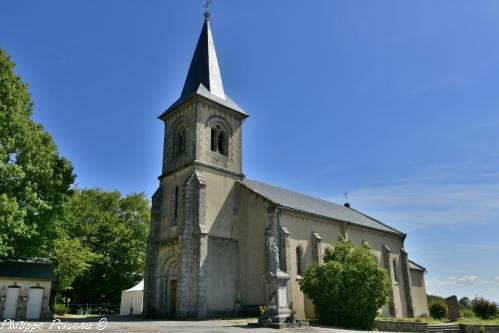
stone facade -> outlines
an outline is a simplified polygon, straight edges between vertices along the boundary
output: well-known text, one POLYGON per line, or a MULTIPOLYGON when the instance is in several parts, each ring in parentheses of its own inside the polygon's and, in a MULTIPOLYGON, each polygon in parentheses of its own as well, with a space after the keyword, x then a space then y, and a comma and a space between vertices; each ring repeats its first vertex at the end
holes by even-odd
POLYGON ((177 294, 177 318, 205 318, 207 313, 206 305, 207 295, 207 259, 208 249, 207 234, 204 219, 205 198, 204 191, 205 183, 202 177, 195 171, 187 180, 184 186, 183 195, 183 222, 180 226, 181 229, 179 237, 179 276, 177 294))
POLYGON ((165 123, 163 160, 163 172, 159 179, 160 185, 152 199, 152 218, 147 250, 144 298, 144 314, 150 317, 183 319, 188 318, 198 319, 229 314, 245 307, 269 306, 270 322, 277 325, 283 324, 289 316, 289 308, 294 308, 298 319, 315 318, 315 306, 300 290, 298 283, 301 278, 300 273, 313 264, 321 264, 325 249, 335 243, 340 236, 348 236, 358 245, 368 242, 381 264, 390 274, 393 283, 391 301, 381 310, 385 315, 400 316, 414 316, 427 314, 423 269, 411 265, 403 248, 405 235, 348 207, 336 207, 340 214, 351 214, 362 224, 353 223, 350 219, 323 215, 312 208, 294 209, 250 186, 242 173, 242 125, 247 115, 227 96, 221 96, 221 81, 212 38, 209 22, 205 21, 181 97, 160 117, 165 123))
POLYGON ((419 332, 424 333, 428 332, 428 324, 423 322, 419 322, 395 321, 385 321, 375 320, 375 327, 378 331, 391 332, 419 332))

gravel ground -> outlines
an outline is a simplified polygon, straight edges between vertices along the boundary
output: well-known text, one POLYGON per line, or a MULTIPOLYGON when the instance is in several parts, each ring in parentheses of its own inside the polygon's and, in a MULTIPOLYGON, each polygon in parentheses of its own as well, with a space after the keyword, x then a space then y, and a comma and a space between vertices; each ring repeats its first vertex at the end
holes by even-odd
POLYGON ((53 321, 39 322, 10 322, 6 321, 0 322, 0 333, 39 332, 136 332, 157 332, 172 333, 195 332, 217 333, 234 332, 259 333, 269 332, 276 333, 292 332, 337 333, 351 333, 359 331, 354 331, 320 327, 316 326, 308 328, 279 330, 255 327, 247 324, 256 323, 256 319, 233 319, 198 321, 177 321, 155 320, 143 320, 138 318, 122 317, 114 316, 106 318, 100 317, 87 317, 65 316, 57 318, 53 321))

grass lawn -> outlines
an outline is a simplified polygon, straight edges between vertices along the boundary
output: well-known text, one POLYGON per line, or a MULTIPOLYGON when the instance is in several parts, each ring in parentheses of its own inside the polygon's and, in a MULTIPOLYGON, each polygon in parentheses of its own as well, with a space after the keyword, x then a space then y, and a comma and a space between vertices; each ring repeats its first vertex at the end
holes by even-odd
POLYGON ((461 319, 456 323, 465 324, 482 324, 499 325, 499 318, 485 320, 475 317, 472 318, 465 318, 461 319))
MULTIPOLYGON (((381 317, 377 317, 376 320, 395 321, 419 322, 427 323, 431 325, 436 324, 448 323, 449 322, 447 318, 441 320, 437 320, 431 317, 425 318, 421 317, 415 318, 397 318, 381 317)), ((484 320, 474 316, 472 317, 464 318, 452 323, 459 324, 480 324, 487 325, 485 324, 494 325, 499 325, 499 318, 484 320)))

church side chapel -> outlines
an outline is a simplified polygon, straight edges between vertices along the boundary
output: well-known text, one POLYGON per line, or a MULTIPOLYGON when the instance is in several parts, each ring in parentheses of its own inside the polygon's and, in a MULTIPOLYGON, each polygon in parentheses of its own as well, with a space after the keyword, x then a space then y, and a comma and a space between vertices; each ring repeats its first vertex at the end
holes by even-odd
POLYGON ((405 234, 347 205, 340 205, 246 178, 242 171, 242 128, 248 114, 225 93, 210 25, 210 14, 206 11, 203 25, 180 97, 159 117, 165 124, 162 174, 159 178, 159 187, 153 196, 151 229, 147 247, 144 293, 144 314, 149 317, 179 319, 198 319, 233 314, 240 310, 258 310, 258 305, 267 305, 274 323, 283 323, 289 315, 289 308, 295 309, 297 319, 316 318, 314 304, 300 291, 299 284, 302 272, 314 263, 321 264, 324 251, 341 237, 349 237, 357 246, 367 242, 377 257, 379 264, 387 270, 392 282, 392 293, 389 301, 380 311, 383 315, 397 317, 414 317, 428 314, 424 277, 425 268, 411 261, 404 247, 405 234))

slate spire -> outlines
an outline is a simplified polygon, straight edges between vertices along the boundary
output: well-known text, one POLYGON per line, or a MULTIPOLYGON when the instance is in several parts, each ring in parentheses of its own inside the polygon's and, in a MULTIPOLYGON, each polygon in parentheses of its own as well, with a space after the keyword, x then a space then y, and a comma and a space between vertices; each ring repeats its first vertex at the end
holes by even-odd
MULTIPOLYGON (((202 28, 182 91, 181 96, 158 118, 163 119, 166 114, 194 96, 201 96, 231 109, 247 117, 247 115, 230 97, 226 95, 223 86, 214 43, 209 20, 211 14, 206 10, 204 14, 205 19, 202 28)), ((209 5, 210 1, 206 3, 209 5)))
POLYGON ((209 19, 209 12, 205 11, 205 19, 189 69, 185 83, 182 91, 181 98, 184 98, 194 94, 197 92, 201 84, 212 94, 222 99, 226 99, 219 67, 209 19))

